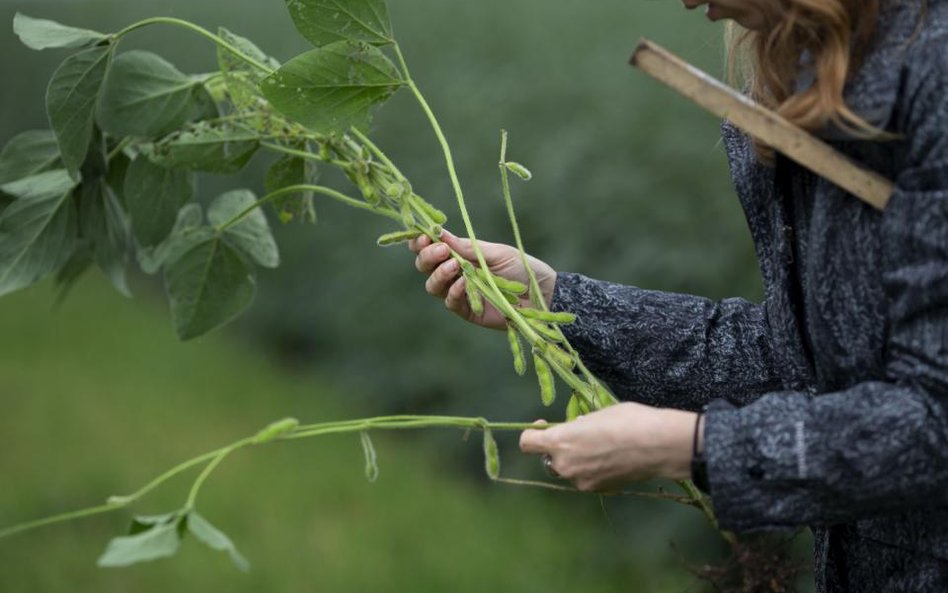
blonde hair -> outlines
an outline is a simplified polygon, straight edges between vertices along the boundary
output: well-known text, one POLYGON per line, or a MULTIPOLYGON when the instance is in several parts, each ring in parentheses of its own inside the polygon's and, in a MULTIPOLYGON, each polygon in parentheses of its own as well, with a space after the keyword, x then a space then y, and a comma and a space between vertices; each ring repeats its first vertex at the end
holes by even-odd
MULTIPOLYGON (((753 9, 763 15, 764 26, 759 30, 744 30, 734 25, 728 28, 728 61, 732 80, 746 89, 752 98, 806 130, 816 131, 832 125, 855 137, 870 138, 884 136, 883 132, 862 119, 847 106, 842 93, 850 75, 857 69, 872 40, 879 18, 881 0, 747 0, 753 9), (799 90, 800 76, 812 76, 812 84, 799 90)), ((758 154, 765 161, 772 161, 773 149, 758 142, 758 154)))

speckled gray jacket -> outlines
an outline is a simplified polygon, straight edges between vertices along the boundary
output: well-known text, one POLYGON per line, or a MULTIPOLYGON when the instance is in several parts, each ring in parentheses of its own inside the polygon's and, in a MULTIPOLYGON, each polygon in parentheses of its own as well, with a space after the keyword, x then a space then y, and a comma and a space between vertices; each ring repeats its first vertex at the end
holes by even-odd
POLYGON ((722 527, 736 531, 805 525, 815 528, 817 590, 836 593, 948 592, 948 0, 930 0, 919 31, 919 0, 892 0, 885 9, 873 51, 849 84, 846 100, 860 115, 904 137, 888 143, 832 140, 836 147, 895 181, 897 189, 886 212, 879 213, 833 185, 782 159, 771 169, 757 163, 747 138, 726 123, 723 129, 733 177, 755 243, 766 293, 762 305, 735 298, 721 301, 600 282, 574 274, 559 274, 553 308, 577 313, 580 320, 566 331, 588 365, 622 397, 660 406, 698 409, 707 406, 705 439, 711 492, 722 527))

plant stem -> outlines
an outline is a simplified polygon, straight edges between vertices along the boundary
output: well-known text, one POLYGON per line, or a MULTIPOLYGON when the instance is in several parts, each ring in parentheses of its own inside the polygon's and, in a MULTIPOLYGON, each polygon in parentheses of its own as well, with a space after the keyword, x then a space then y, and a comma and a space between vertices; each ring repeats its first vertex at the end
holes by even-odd
POLYGON ((309 152, 290 148, 275 143, 265 142, 261 142, 260 146, 272 151, 308 160, 312 160, 321 162, 325 162, 341 168, 347 167, 348 163, 344 161, 334 159, 326 160, 316 154, 309 152))
POLYGON ((350 197, 328 187, 315 185, 301 184, 282 188, 264 196, 224 223, 217 227, 217 231, 224 231, 240 223, 255 210, 281 196, 294 193, 307 192, 313 192, 327 196, 353 207, 383 215, 398 221, 402 219, 393 212, 377 208, 369 204, 350 197))
POLYGON ((501 148, 499 166, 501 177, 503 195, 509 219, 513 232, 516 245, 520 253, 523 265, 529 279, 532 296, 531 300, 534 306, 544 311, 548 311, 546 301, 542 294, 536 275, 529 261, 522 239, 512 199, 506 162, 506 157, 508 138, 507 130, 501 130, 501 148))
POLYGON ((152 17, 130 25, 111 36, 114 40, 118 40, 132 32, 145 27, 156 24, 167 24, 187 29, 192 31, 208 39, 253 67, 267 74, 271 74, 273 69, 251 57, 246 55, 237 48, 220 37, 212 33, 206 29, 188 21, 171 17, 152 17))

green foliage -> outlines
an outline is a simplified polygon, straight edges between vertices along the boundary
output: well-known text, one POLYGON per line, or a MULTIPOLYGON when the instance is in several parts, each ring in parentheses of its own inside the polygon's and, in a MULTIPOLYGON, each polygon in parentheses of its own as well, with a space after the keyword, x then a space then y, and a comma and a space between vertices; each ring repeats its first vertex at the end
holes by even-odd
POLYGON ((313 130, 324 133, 342 133, 353 127, 366 130, 370 122, 370 109, 385 101, 404 84, 397 68, 380 50, 369 44, 352 41, 340 41, 307 52, 290 61, 263 82, 262 88, 267 98, 281 113, 313 130))
POLYGON ((150 158, 153 162, 166 169, 181 169, 222 174, 234 174, 244 168, 259 148, 259 134, 226 122, 218 123, 200 122, 186 127, 163 138, 155 144, 150 158))
POLYGON ((34 50, 55 49, 75 49, 97 44, 107 39, 106 35, 91 30, 69 27, 53 21, 33 18, 17 13, 14 18, 13 27, 15 33, 24 45, 34 50))
POLYGON ((92 259, 96 262, 119 292, 126 296, 131 296, 126 277, 126 270, 132 249, 131 227, 127 215, 111 187, 103 180, 83 185, 79 197, 79 235, 91 248, 92 259))
POLYGON ((155 164, 146 155, 139 155, 131 164, 125 177, 124 188, 125 201, 131 220, 132 228, 139 245, 146 247, 152 247, 160 243, 167 237, 175 222, 179 209, 192 199, 194 188, 193 174, 184 169, 167 169, 155 164))
POLYGON ((178 551, 181 539, 180 534, 186 520, 185 516, 176 513, 168 515, 135 517, 130 535, 117 537, 111 540, 97 562, 100 567, 122 567, 172 556, 178 551))
MULTIPOLYGON (((286 155, 275 162, 269 169, 266 175, 265 184, 267 190, 270 194, 293 186, 308 185, 313 185, 319 180, 319 172, 314 160, 291 155, 286 155)), ((297 192, 282 195, 273 201, 273 205, 281 222, 287 223, 293 221, 315 223, 317 219, 314 196, 312 190, 302 190, 297 192)), ((298 150, 306 149, 306 146, 294 146, 298 150)))
POLYGON ((93 124, 96 107, 113 52, 112 46, 100 46, 84 50, 68 57, 54 74, 49 84, 46 97, 49 120, 58 142, 63 163, 73 176, 77 176, 84 161, 93 137, 93 124))
POLYGON ((60 169, 38 174, 0 187, 3 192, 18 198, 0 213, 0 296, 26 287, 55 272, 68 261, 74 247, 77 229, 75 210, 72 198, 72 191, 75 185, 65 170, 60 169))
POLYGON ((35 130, 21 133, 10 140, 0 153, 0 186, 46 171, 55 167, 60 163, 60 156, 55 135, 47 130, 35 130))
POLYGON ((339 41, 356 41, 379 45, 385 45, 394 43, 387 6, 384 0, 286 0, 290 15, 299 32, 315 46, 320 47, 339 41))
POLYGON ((175 131, 193 119, 200 107, 202 87, 199 82, 183 74, 169 62, 154 53, 138 50, 134 50, 116 56, 107 77, 98 108, 98 121, 104 131, 115 137, 136 136, 151 138, 175 131))
POLYGON ((203 517, 195 511, 191 511, 186 518, 188 533, 192 534, 195 538, 214 550, 225 552, 239 569, 245 572, 249 571, 250 566, 248 561, 242 556, 228 536, 214 526, 203 517))
POLYGON ((280 262, 278 248, 266 218, 262 211, 256 208, 257 202, 256 196, 248 190, 236 190, 223 194, 214 200, 208 210, 208 218, 211 224, 216 226, 226 239, 261 266, 269 268, 276 268, 280 262))
POLYGON ((256 288, 256 276, 254 270, 237 248, 219 234, 215 233, 165 264, 165 281, 175 330, 182 340, 195 338, 230 321, 246 309, 252 301, 256 288))

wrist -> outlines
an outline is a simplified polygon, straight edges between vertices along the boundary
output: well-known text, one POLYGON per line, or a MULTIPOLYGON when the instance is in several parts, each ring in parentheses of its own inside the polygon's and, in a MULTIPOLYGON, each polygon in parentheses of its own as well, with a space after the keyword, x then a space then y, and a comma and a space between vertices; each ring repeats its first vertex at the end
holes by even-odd
POLYGON ((671 441, 668 447, 669 454, 666 460, 666 466, 661 474, 665 477, 676 480, 687 480, 691 478, 694 447, 695 426, 700 420, 700 414, 675 410, 669 410, 670 418, 670 433, 671 441))

